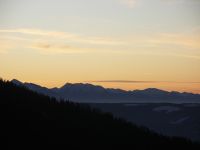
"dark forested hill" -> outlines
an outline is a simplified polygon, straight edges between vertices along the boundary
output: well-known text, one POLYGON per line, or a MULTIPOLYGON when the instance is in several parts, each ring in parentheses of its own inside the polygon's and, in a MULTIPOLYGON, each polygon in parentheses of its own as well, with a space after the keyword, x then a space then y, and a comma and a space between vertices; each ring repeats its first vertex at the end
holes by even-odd
POLYGON ((119 119, 113 118, 113 116, 109 114, 104 114, 85 105, 61 101, 56 101, 56 99, 41 95, 29 90, 24 87, 20 87, 10 82, 0 80, 0 108, 2 117, 1 118, 1 136, 3 140, 2 143, 5 144, 8 149, 42 149, 40 148, 49 149, 96 149, 151 149, 199 149, 200 147, 197 143, 195 144, 187 140, 179 138, 171 138, 159 135, 149 131, 145 128, 138 127, 132 124, 119 119))

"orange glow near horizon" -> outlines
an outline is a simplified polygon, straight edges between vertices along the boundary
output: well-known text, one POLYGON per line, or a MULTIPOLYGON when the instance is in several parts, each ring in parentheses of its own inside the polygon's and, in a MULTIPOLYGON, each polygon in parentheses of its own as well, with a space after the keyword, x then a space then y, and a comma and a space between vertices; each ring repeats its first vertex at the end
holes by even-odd
MULTIPOLYGON (((57 87, 59 88, 63 86, 64 84, 69 83, 81 83, 86 84, 86 83, 90 84, 97 85, 101 86, 105 88, 110 88, 127 90, 143 90, 149 88, 155 88, 167 91, 187 92, 191 93, 200 94, 200 83, 188 83, 164 82, 160 82, 150 83, 152 82, 146 83, 130 83, 125 81, 124 83, 110 82, 104 82, 86 81, 72 81, 74 82, 66 81, 65 82, 61 81, 59 82, 55 80, 48 81, 44 80, 43 81, 39 80, 19 80, 22 82, 34 83, 48 88, 52 88, 57 87)), ((10 79, 8 80, 13 80, 11 79, 10 79)))

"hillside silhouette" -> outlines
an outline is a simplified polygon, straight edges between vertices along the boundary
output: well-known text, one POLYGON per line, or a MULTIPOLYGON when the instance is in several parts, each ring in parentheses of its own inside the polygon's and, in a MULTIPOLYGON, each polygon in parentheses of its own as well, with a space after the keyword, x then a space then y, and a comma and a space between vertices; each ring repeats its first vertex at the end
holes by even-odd
POLYGON ((57 101, 57 100, 32 91, 24 87, 20 87, 8 81, 0 80, 0 108, 3 115, 1 119, 3 126, 1 129, 1 136, 3 139, 2 143, 6 145, 7 149, 42 149, 40 148, 49 149, 67 149, 71 148, 76 149, 163 149, 199 149, 200 145, 197 143, 193 143, 187 139, 173 137, 173 138, 162 136, 148 130, 148 129, 134 125, 121 119, 115 118, 110 114, 101 112, 86 105, 74 103, 62 100, 57 101))

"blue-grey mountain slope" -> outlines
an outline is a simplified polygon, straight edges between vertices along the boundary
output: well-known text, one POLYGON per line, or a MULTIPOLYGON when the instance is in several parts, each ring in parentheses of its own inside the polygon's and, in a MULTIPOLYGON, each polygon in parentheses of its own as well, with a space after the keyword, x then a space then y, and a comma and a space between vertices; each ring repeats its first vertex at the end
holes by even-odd
POLYGON ((36 84, 30 83, 23 83, 15 79, 11 81, 18 85, 24 86, 32 90, 46 95, 69 100, 76 102, 80 102, 105 103, 118 103, 145 102, 159 102, 180 103, 200 103, 200 94, 185 93, 187 92, 182 93, 173 91, 174 92, 169 92, 162 90, 154 88, 150 88, 143 90, 139 90, 127 91, 119 89, 115 89, 105 88, 101 86, 91 85, 93 84, 74 83, 76 84, 67 83, 63 86, 59 88, 53 88, 49 89, 36 84))

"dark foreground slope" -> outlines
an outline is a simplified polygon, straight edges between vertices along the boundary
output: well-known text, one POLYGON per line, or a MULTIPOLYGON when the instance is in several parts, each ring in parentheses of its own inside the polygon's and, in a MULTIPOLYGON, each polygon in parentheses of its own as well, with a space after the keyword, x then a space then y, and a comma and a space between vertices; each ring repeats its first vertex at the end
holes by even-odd
POLYGON ((198 144, 194 144, 187 140, 179 138, 170 138, 155 134, 156 133, 151 132, 144 128, 140 128, 130 123, 128 123, 122 120, 113 118, 111 114, 104 114, 85 106, 73 103, 60 101, 58 103, 54 98, 50 98, 33 92, 22 87, 18 87, 10 82, 0 81, 0 108, 2 116, 1 119, 1 123, 4 127, 1 127, 1 136, 4 140, 0 142, 5 143, 7 148, 14 149, 20 148, 21 149, 57 149, 61 148, 67 149, 71 148, 78 149, 148 149, 173 149, 177 148, 182 149, 198 149, 200 148, 198 144))

